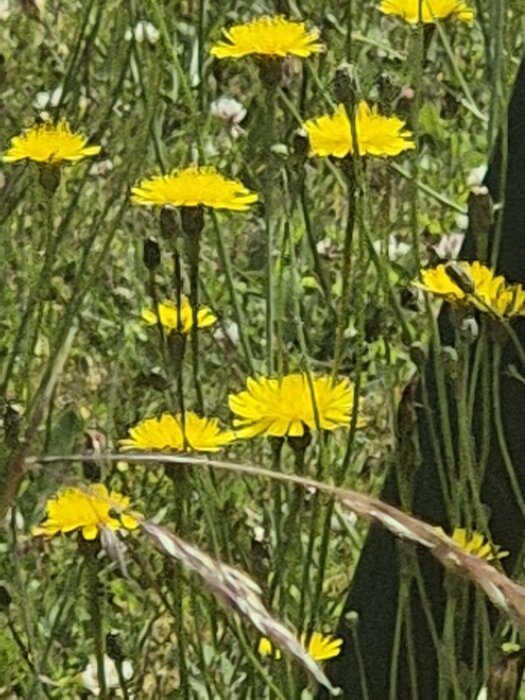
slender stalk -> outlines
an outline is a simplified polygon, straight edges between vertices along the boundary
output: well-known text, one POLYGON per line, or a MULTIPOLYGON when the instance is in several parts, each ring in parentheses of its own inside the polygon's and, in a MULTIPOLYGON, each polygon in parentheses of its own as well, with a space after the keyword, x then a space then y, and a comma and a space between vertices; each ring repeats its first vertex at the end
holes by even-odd
POLYGON ((99 697, 103 700, 108 699, 105 671, 105 649, 104 618, 102 608, 102 586, 99 580, 99 571, 98 554, 100 550, 100 545, 98 541, 89 542, 81 539, 81 547, 85 560, 86 594, 87 603, 89 610, 97 669, 97 677, 99 688, 99 697))
POLYGON ((226 277, 226 281, 233 308, 236 323, 237 323, 240 341, 244 352, 245 361, 250 373, 254 374, 254 360, 249 340, 246 334, 246 328, 247 326, 242 308, 237 293, 230 256, 226 246, 223 234, 218 222, 215 212, 211 212, 211 215, 216 235, 219 257, 221 265, 226 277))
POLYGON ((347 328, 350 305, 351 266, 352 256, 352 248, 355 226, 356 185, 353 173, 347 177, 347 203, 348 208, 344 239, 343 252, 343 259, 341 273, 341 296, 339 304, 337 327, 335 333, 335 340, 334 355, 332 375, 335 379, 339 371, 343 356, 345 341, 345 333, 347 328))

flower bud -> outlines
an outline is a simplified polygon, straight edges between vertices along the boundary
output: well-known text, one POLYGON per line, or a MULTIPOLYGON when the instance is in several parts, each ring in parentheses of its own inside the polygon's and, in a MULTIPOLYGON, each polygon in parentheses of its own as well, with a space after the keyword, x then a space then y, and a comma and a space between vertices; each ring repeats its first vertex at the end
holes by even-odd
POLYGON ((159 267, 161 260, 161 252, 158 244, 153 238, 149 238, 144 241, 143 254, 143 261, 145 266, 150 272, 154 272, 159 267))

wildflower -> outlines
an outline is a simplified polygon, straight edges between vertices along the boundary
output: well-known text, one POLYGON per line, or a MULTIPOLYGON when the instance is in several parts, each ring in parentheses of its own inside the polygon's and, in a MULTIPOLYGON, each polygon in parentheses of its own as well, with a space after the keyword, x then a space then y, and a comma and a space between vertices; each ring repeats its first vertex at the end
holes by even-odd
POLYGON ((85 540, 94 540, 97 536, 100 529, 104 527, 116 530, 123 527, 130 530, 139 526, 136 518, 123 512, 129 507, 130 499, 115 491, 108 492, 106 485, 95 483, 84 489, 74 488, 68 488, 60 491, 55 498, 48 500, 46 506, 47 518, 40 526, 33 529, 33 535, 41 535, 52 536, 60 532, 65 533, 80 529, 85 540))
MULTIPOLYGON (((177 303, 166 299, 158 303, 156 314, 154 310, 148 309, 142 311, 142 317, 145 322, 150 325, 155 325, 160 321, 165 333, 169 335, 173 331, 179 331, 179 323, 177 303)), ((183 334, 189 334, 193 326, 193 311, 190 302, 186 296, 181 296, 180 311, 180 332, 183 334)), ((209 307, 203 306, 197 310, 197 328, 204 328, 213 325, 217 319, 209 307)))
MULTIPOLYGON (((357 140, 358 152, 361 156, 395 156, 405 150, 415 149, 415 143, 410 139, 412 135, 410 131, 405 130, 406 123, 397 117, 386 117, 378 114, 376 105, 371 107, 364 101, 360 101, 355 116, 355 128, 357 140)), ((323 115, 319 118, 308 120, 303 125, 307 133, 310 142, 311 154, 323 157, 331 156, 341 158, 354 153, 354 148, 350 120, 343 104, 339 104, 333 115, 323 115)))
POLYGON ((246 116, 247 110, 243 105, 233 98, 223 96, 211 103, 210 111, 212 115, 223 121, 232 137, 236 138, 245 133, 240 124, 246 116))
POLYGON ((182 422, 182 414, 172 414, 164 413, 158 418, 152 418, 146 419, 128 430, 130 437, 119 441, 120 447, 123 451, 134 450, 187 452, 191 451, 204 452, 217 452, 224 446, 236 439, 232 431, 222 431, 217 418, 202 417, 191 411, 186 411, 182 422))
POLYGON ((189 207, 207 206, 216 209, 226 209, 238 211, 247 210, 249 205, 259 200, 257 194, 250 192, 239 180, 225 178, 214 167, 200 167, 192 166, 182 170, 173 170, 170 174, 157 176, 144 180, 132 189, 132 202, 137 205, 156 206, 189 207))
MULTIPOLYGON (((474 11, 462 0, 422 0, 421 7, 421 21, 426 24, 433 23, 437 20, 444 20, 454 16, 462 22, 471 23, 474 18, 474 11)), ((420 21, 419 6, 420 8, 420 0, 382 0, 380 8, 382 12, 386 14, 399 16, 409 23, 416 23, 420 21)))
POLYGON ((51 165, 58 165, 64 161, 77 162, 85 157, 97 155, 101 151, 101 146, 87 146, 87 138, 80 134, 73 133, 66 121, 62 121, 57 124, 38 124, 25 131, 22 135, 11 138, 11 147, 3 156, 4 162, 12 162, 27 159, 40 163, 51 165))
MULTIPOLYGON (((501 547, 493 544, 486 540, 481 533, 474 531, 470 531, 464 528, 455 528, 450 537, 464 552, 478 557, 488 562, 492 562, 509 556, 509 551, 500 551, 501 547)), ((436 530, 439 534, 445 535, 443 529, 438 527, 436 530)))
POLYGON ((305 58, 323 50, 323 45, 318 42, 320 33, 317 28, 307 31, 304 22, 289 20, 281 16, 264 16, 250 22, 234 26, 227 30, 222 30, 227 41, 221 41, 213 46, 210 53, 217 58, 240 58, 247 55, 253 55, 284 58, 289 55, 305 58))
MULTIPOLYGON (((324 635, 318 632, 314 632, 311 636, 307 649, 308 654, 317 662, 323 661, 338 656, 341 652, 343 640, 329 635, 324 635)), ((282 656, 281 651, 273 646, 272 642, 267 637, 262 637, 259 642, 258 651, 263 656, 270 656, 278 661, 282 656)), ((303 633, 300 638, 301 644, 306 647, 306 634, 303 633)))
MULTIPOLYGON (((100 694, 100 688, 98 678, 98 665, 95 655, 89 655, 88 661, 81 674, 81 682, 84 688, 90 692, 93 696, 98 697, 100 694)), ((117 689, 121 688, 119 677, 115 661, 106 654, 104 654, 103 661, 105 683, 107 689, 117 689)), ((133 675, 133 666, 131 660, 125 659, 121 661, 121 673, 124 680, 129 681, 133 675)))
POLYGON ((421 271, 421 282, 414 283, 424 290, 444 299, 449 302, 454 304, 474 307, 482 311, 491 313, 501 318, 511 318, 519 316, 525 316, 525 291, 520 284, 509 284, 502 275, 495 275, 494 271, 478 261, 469 262, 461 261, 456 263, 457 273, 452 279, 449 266, 441 264, 434 268, 421 271), (461 284, 457 274, 464 275, 466 284, 461 284))
POLYGON ((330 376, 312 377, 313 397, 311 392, 307 374, 288 374, 280 379, 268 378, 248 378, 245 390, 229 396, 229 408, 239 417, 234 419, 237 437, 248 438, 257 436, 294 437, 302 436, 306 431, 317 429, 317 421, 321 430, 333 430, 341 426, 349 426, 353 400, 353 391, 348 379, 334 381, 330 376))

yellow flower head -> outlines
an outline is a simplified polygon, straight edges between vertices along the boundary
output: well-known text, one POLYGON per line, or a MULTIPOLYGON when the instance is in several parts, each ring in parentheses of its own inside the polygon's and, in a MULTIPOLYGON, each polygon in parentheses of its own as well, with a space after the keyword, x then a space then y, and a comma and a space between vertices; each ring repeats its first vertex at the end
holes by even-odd
MULTIPOLYGON (((415 148, 415 144, 411 139, 412 135, 410 131, 405 130, 406 123, 397 117, 386 117, 378 114, 376 106, 371 107, 364 101, 360 101, 355 116, 355 127, 357 140, 358 152, 361 156, 395 156, 406 150, 415 148)), ((349 118, 343 104, 339 104, 333 115, 324 115, 318 118, 306 121, 303 126, 307 133, 310 144, 311 154, 323 157, 332 156, 338 158, 342 158, 355 152, 349 118)))
MULTIPOLYGON (((150 325, 156 325, 159 320, 167 336, 173 331, 178 331, 178 315, 177 303, 166 299, 158 304, 157 313, 153 310, 149 309, 143 310, 142 317, 145 322, 150 325)), ((183 334, 189 334, 193 326, 193 313, 190 302, 186 296, 182 296, 180 307, 180 332, 183 334)), ((213 325, 216 321, 216 317, 208 306, 202 306, 197 311, 197 327, 200 329, 213 325)))
POLYGON ((128 431, 130 437, 119 441, 120 448, 125 451, 134 450, 142 451, 185 452, 217 452, 224 446, 230 444, 235 438, 233 431, 223 431, 217 419, 202 417, 188 410, 184 415, 184 424, 180 413, 175 415, 166 413, 157 418, 146 419, 128 431))
MULTIPOLYGON (((455 528, 452 535, 450 537, 464 552, 478 557, 488 562, 492 562, 509 556, 509 551, 500 551, 501 547, 493 544, 486 540, 481 533, 474 531, 470 531, 464 528, 455 528)), ((442 528, 436 528, 438 533, 444 535, 445 533, 442 528)))
MULTIPOLYGON (((307 649, 308 654, 316 661, 319 662, 336 657, 340 654, 343 641, 341 638, 337 638, 330 635, 324 635, 318 632, 314 632, 311 636, 307 649)), ((272 642, 266 637, 262 637, 259 642, 258 651, 262 656, 270 656, 278 661, 282 656, 281 651, 277 648, 273 646, 272 642)), ((302 634, 300 638, 301 644, 305 647, 306 635, 302 634)))
MULTIPOLYGON (((421 21, 426 24, 433 23, 437 20, 444 20, 454 16, 461 21, 468 23, 472 22, 474 18, 474 11, 462 0, 422 0, 421 13, 421 21)), ((419 10, 420 0, 382 0, 380 8, 382 12, 386 14, 399 16, 409 23, 415 23, 419 22, 419 10)))
POLYGON ((213 46, 210 53, 217 58, 240 58, 247 55, 255 55, 271 57, 284 57, 290 54, 304 59, 311 54, 323 51, 323 45, 318 42, 320 31, 315 28, 310 31, 306 30, 304 22, 289 20, 280 16, 264 16, 250 22, 234 26, 222 32, 228 41, 222 41, 213 46))
POLYGON ((107 488, 102 484, 96 483, 84 489, 72 488, 62 490, 55 498, 48 500, 46 506, 47 518, 40 526, 33 529, 33 535, 41 535, 52 536, 60 532, 65 533, 80 529, 85 540, 92 540, 96 538, 100 529, 104 527, 116 530, 120 528, 133 529, 139 525, 136 518, 123 512, 129 508, 130 499, 115 491, 108 492, 107 488))
POLYGON ((4 162, 12 162, 27 159, 40 163, 45 163, 51 165, 58 165, 64 161, 77 162, 85 157, 97 155, 101 151, 101 146, 87 146, 87 139, 81 134, 72 133, 68 124, 64 120, 55 125, 49 123, 36 125, 27 130, 21 135, 12 138, 10 148, 3 156, 4 162))
POLYGON ((247 210, 249 206, 258 200, 257 194, 250 192, 239 180, 226 178, 213 167, 200 167, 192 166, 182 170, 173 170, 170 174, 152 177, 141 182, 131 190, 131 198, 133 203, 139 205, 156 206, 189 207, 205 206, 217 209, 226 209, 238 211, 247 210))
POLYGON ((489 268, 478 261, 469 262, 460 261, 456 263, 459 273, 465 276, 466 285, 460 285, 450 275, 449 269, 446 265, 441 264, 434 268, 421 271, 421 282, 415 282, 415 285, 449 302, 465 306, 472 306, 478 309, 502 318, 512 318, 525 315, 525 291, 520 284, 509 284, 502 275, 497 275, 489 268))
POLYGON ((306 428, 315 430, 317 426, 316 413, 321 430, 330 430, 349 425, 353 401, 353 391, 348 378, 334 382, 330 376, 312 377, 316 411, 307 374, 289 374, 280 379, 268 378, 248 378, 245 390, 229 396, 229 408, 239 417, 234 419, 237 437, 250 438, 258 436, 293 437, 303 436, 306 428))

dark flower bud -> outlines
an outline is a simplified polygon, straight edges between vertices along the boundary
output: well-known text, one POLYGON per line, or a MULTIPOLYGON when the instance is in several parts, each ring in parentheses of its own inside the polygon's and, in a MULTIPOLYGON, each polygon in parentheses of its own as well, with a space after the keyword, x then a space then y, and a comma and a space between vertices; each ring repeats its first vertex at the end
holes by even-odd
POLYGON ((455 262, 451 261, 445 265, 447 274, 456 285, 466 294, 473 294, 475 290, 474 282, 468 273, 464 270, 455 262))
POLYGON ((159 267, 161 260, 161 252, 158 244, 153 238, 149 238, 144 241, 143 254, 143 261, 146 268, 151 272, 155 271, 159 267))
POLYGON ((204 225, 204 212, 202 206, 196 207, 181 207, 180 213, 181 215, 181 222, 182 228, 185 234, 190 237, 198 237, 200 234, 204 225))
POLYGON ((12 600, 11 596, 4 582, 0 582, 0 610, 7 610, 11 604, 12 600))
POLYGON ((160 227, 163 237, 167 239, 173 238, 177 238, 181 231, 181 226, 178 212, 171 208, 167 207, 163 207, 160 214, 160 227))
POLYGON ((40 166, 39 182, 45 191, 52 195, 56 192, 60 183, 61 175, 61 171, 59 167, 54 165, 46 165, 48 164, 40 166))
POLYGON ((303 129, 298 129, 294 132, 293 139, 293 150, 294 154, 298 160, 302 162, 306 161, 308 154, 309 145, 309 141, 307 136, 303 129))
POLYGON ((117 662, 122 661, 123 657, 123 652, 121 644, 120 637, 119 633, 108 633, 106 636, 106 650, 108 655, 112 660, 117 662))
POLYGON ((358 91, 354 65, 343 63, 336 70, 333 86, 334 92, 337 102, 344 104, 347 110, 353 111, 357 105, 357 95, 358 91))
POLYGON ((282 60, 278 58, 268 57, 261 57, 259 64, 259 73, 260 79, 265 88, 269 89, 273 89, 280 85, 282 78, 282 60))

